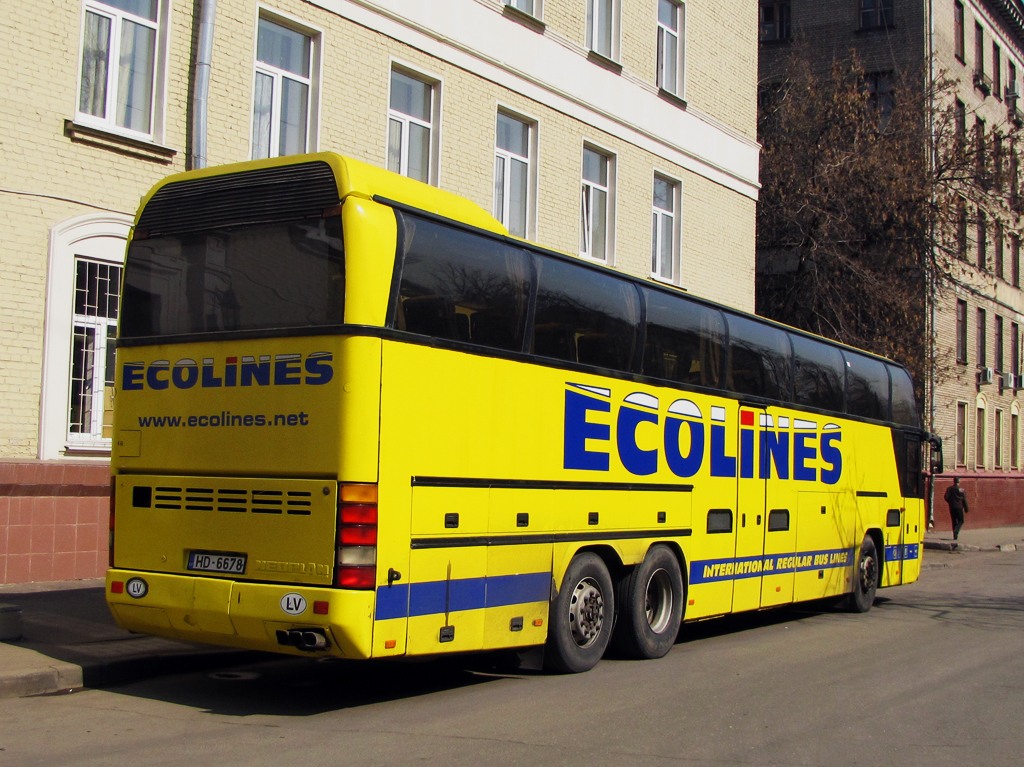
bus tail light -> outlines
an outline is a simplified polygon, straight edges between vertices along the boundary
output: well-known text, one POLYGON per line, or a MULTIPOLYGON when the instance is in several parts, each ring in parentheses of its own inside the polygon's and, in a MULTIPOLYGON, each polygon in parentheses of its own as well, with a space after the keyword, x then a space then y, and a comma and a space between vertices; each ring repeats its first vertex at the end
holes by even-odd
POLYGON ((335 581, 335 585, 342 588, 372 590, 376 584, 377 525, 378 521, 377 486, 368 484, 339 484, 335 581))

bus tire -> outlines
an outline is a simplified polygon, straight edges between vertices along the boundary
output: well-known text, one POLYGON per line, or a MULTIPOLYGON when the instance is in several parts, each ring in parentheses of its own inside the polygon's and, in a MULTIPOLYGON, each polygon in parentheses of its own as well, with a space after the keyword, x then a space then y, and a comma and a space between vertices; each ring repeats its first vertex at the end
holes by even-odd
POLYGON ((854 587, 847 600, 847 608, 852 612, 862 613, 866 612, 872 607, 879 582, 880 566, 875 541, 870 535, 866 535, 861 545, 854 576, 854 587))
POLYGON ((599 556, 591 552, 583 552, 573 558, 565 574, 561 587, 549 608, 549 628, 544 665, 550 670, 565 673, 577 673, 589 670, 600 661, 610 641, 614 616, 614 596, 612 580, 607 567, 599 556))
POLYGON ((682 621, 684 601, 684 583, 678 559, 668 547, 657 544, 649 550, 643 561, 620 580, 618 596, 619 613, 613 641, 616 650, 631 657, 642 659, 660 658, 667 654, 675 643, 682 621))

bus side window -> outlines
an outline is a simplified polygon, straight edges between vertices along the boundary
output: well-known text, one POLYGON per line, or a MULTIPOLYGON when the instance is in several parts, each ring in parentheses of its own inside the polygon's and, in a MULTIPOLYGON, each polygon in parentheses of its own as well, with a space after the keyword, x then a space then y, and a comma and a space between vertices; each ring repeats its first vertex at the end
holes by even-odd
POLYGON ((402 310, 404 318, 404 329, 417 334, 428 336, 453 339, 458 337, 454 311, 449 301, 439 296, 411 296, 402 298, 402 310))
POLYGON ((573 335, 569 329, 560 324, 553 324, 535 325, 533 341, 533 353, 541 356, 570 361, 576 361, 575 344, 573 335))
POLYGON ((838 348, 814 339, 796 334, 790 334, 794 352, 794 397, 797 404, 841 412, 843 408, 844 398, 845 364, 841 353, 838 348))
POLYGON ((724 322, 718 310, 683 297, 649 289, 644 291, 647 310, 646 339, 644 348, 642 372, 646 375, 684 384, 712 387, 719 387, 724 345, 724 322))
POLYGON ((891 381, 892 403, 892 420, 900 424, 911 426, 920 426, 920 418, 917 409, 913 383, 909 374, 905 369, 892 365, 886 365, 891 381))
POLYGON ((727 383, 730 389, 739 393, 786 401, 791 400, 792 381, 791 366, 792 353, 788 333, 778 328, 764 325, 745 317, 727 315, 730 353, 728 367, 727 383))
POLYGON ((536 355, 623 371, 630 371, 636 344, 636 330, 640 318, 639 298, 636 288, 627 281, 541 255, 539 273, 532 352, 536 355))
POLYGON ((847 412, 853 415, 888 421, 890 408, 889 377, 884 362, 850 351, 843 351, 847 369, 847 412))
POLYGON ((402 223, 406 250, 396 267, 401 269, 398 303, 390 325, 394 328, 429 337, 472 343, 501 350, 520 351, 525 333, 526 317, 532 278, 528 254, 521 249, 492 238, 408 213, 401 213, 398 218, 402 223))

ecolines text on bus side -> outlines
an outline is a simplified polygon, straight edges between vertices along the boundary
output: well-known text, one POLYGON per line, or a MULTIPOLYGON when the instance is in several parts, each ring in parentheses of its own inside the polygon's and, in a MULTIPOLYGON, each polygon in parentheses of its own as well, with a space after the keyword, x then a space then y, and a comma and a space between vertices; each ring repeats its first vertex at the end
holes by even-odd
POLYGON ((154 390, 204 388, 224 388, 262 386, 307 385, 322 385, 330 382, 334 374, 332 352, 315 352, 307 355, 297 353, 229 356, 219 360, 204 358, 200 361, 190 358, 180 359, 172 364, 169 360, 159 360, 148 363, 127 361, 122 367, 121 388, 126 391, 147 389, 154 390))
POLYGON ((654 475, 664 466, 676 476, 689 479, 706 469, 712 477, 768 478, 837 484, 843 471, 842 432, 838 424, 801 418, 776 417, 751 409, 740 408, 738 448, 730 452, 728 436, 735 433, 736 423, 730 423, 725 407, 711 406, 706 414, 693 399, 676 399, 663 409, 658 398, 640 391, 629 394, 620 402, 613 402, 611 389, 566 383, 564 413, 564 468, 608 472, 613 456, 628 473, 639 476, 654 475), (638 432, 648 432, 653 427, 660 436, 659 440, 639 439, 638 432), (615 424, 615 440, 611 436, 611 423, 615 424))

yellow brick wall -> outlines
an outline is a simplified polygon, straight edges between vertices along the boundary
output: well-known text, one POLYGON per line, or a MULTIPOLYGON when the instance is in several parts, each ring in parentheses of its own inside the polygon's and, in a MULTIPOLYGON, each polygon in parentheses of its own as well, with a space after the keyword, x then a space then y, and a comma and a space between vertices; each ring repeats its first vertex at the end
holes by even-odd
MULTIPOLYGON (((568 253, 578 252, 581 149, 586 141, 616 155, 614 266, 641 277, 649 274, 652 179, 655 171, 681 180, 683 190, 681 284, 692 292, 747 309, 753 308, 754 200, 668 158, 680 155, 660 151, 656 141, 641 145, 626 134, 583 122, 576 113, 511 90, 463 62, 459 65, 427 52, 427 46, 397 41, 386 32, 402 22, 391 1, 343 3, 338 0, 276 0, 265 7, 323 33, 318 148, 334 149, 378 165, 386 163, 388 74, 393 61, 417 68, 441 83, 439 184, 465 195, 489 210, 492 206, 494 122, 499 105, 527 115, 539 126, 536 240, 568 253), (334 12, 346 13, 379 14, 382 23, 356 24, 334 12)), ((194 36, 193 1, 172 0, 163 126, 153 150, 68 137, 64 123, 75 116, 83 13, 80 0, 9 0, 0 34, 0 70, 10 84, 0 116, 0 304, 5 309, 0 335, 0 458, 34 458, 38 452, 49 240, 53 226, 90 212, 110 211, 132 216, 141 196, 160 177, 186 168, 191 115, 189 74, 194 36)), ((755 6, 746 0, 706 3, 686 2, 686 107, 678 107, 752 146, 755 133, 756 44, 755 6)), ((259 5, 255 0, 218 0, 210 87, 207 163, 213 165, 247 159, 250 146, 253 56, 259 5)), ((642 93, 654 94, 657 3, 653 0, 623 0, 620 45, 621 78, 642 93)), ((567 50, 585 63, 585 0, 545 0, 537 42, 567 50)), ((465 6, 503 16, 503 4, 494 0, 462 0, 465 6)))

